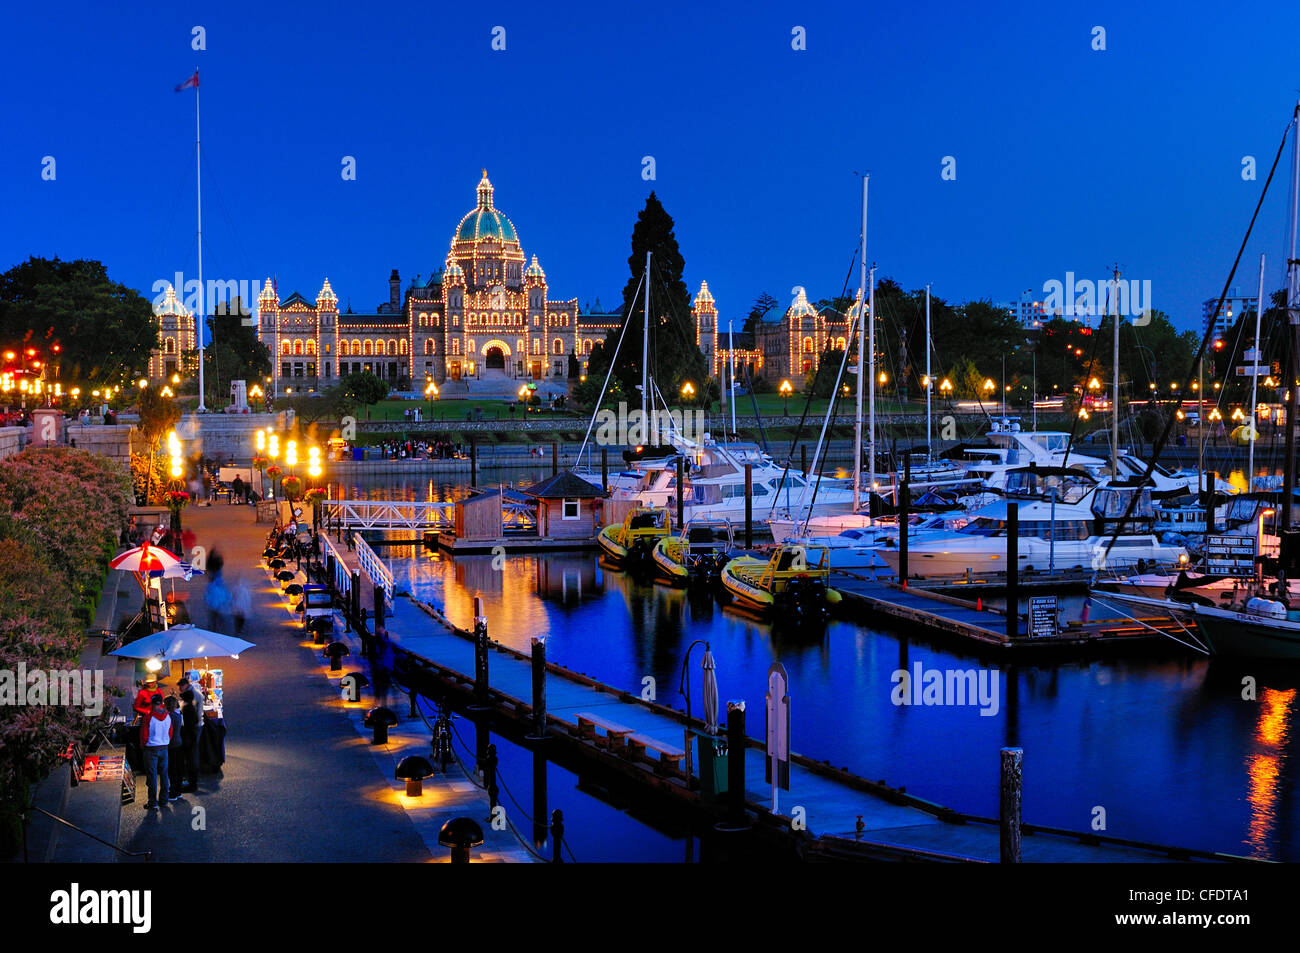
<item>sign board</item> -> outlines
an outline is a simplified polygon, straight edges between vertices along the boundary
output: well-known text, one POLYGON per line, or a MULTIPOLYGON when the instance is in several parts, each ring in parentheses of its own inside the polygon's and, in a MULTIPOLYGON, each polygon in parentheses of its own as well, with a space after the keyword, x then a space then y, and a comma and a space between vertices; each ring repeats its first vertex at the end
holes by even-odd
POLYGON ((1028 634, 1030 638, 1053 637, 1059 634, 1058 621, 1058 604, 1056 596, 1032 596, 1029 600, 1028 625, 1028 634))
POLYGON ((773 786, 774 794, 777 787, 789 791, 790 724, 789 718, 788 676, 781 663, 774 663, 769 670, 766 700, 767 723, 766 728, 766 761, 765 780, 773 786))
POLYGON ((1217 535, 1206 535, 1204 545, 1204 552, 1208 572, 1212 574, 1250 577, 1254 574, 1254 565, 1257 549, 1257 540, 1255 536, 1217 535))
POLYGON ((1265 377, 1271 374, 1271 365, 1264 365, 1256 364, 1254 365, 1240 365, 1236 367, 1236 372, 1237 376, 1241 376, 1248 377, 1252 376, 1257 377, 1265 377))

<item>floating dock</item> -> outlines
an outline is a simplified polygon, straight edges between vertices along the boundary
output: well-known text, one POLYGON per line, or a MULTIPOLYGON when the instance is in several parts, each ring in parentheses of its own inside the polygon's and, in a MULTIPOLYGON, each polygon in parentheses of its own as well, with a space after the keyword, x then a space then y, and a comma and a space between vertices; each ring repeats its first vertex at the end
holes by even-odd
POLYGON ((1028 599, 1023 599, 1014 637, 1009 631, 1005 611, 927 588, 881 581, 844 570, 832 570, 830 585, 844 596, 843 612, 852 617, 860 613, 890 620, 905 631, 918 631, 927 635, 950 637, 1002 652, 1037 654, 1045 651, 1093 648, 1161 649, 1173 647, 1162 635, 1166 627, 1172 633, 1180 630, 1171 620, 1102 619, 1056 627, 1055 634, 1031 635, 1024 610, 1028 608, 1028 599))

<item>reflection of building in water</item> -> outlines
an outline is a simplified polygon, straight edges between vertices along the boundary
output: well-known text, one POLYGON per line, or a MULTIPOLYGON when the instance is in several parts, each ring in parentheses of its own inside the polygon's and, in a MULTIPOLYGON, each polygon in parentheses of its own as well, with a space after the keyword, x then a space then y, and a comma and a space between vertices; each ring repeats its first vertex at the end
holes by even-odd
POLYGON ((454 576, 457 583, 471 594, 501 593, 505 582, 505 565, 519 560, 502 560, 492 555, 478 556, 463 555, 454 559, 454 576))
POLYGON ((568 607, 576 606, 603 591, 598 579, 596 558, 590 554, 582 555, 551 555, 538 557, 536 561, 536 592, 544 599, 568 607))
POLYGON ((1296 694, 1296 689, 1280 690, 1264 688, 1260 700, 1260 713, 1254 739, 1258 750, 1247 758, 1248 784, 1248 800, 1251 810, 1249 833, 1247 841, 1254 849, 1253 856, 1265 858, 1270 856, 1269 843, 1275 831, 1278 818, 1277 804, 1291 716, 1296 694))

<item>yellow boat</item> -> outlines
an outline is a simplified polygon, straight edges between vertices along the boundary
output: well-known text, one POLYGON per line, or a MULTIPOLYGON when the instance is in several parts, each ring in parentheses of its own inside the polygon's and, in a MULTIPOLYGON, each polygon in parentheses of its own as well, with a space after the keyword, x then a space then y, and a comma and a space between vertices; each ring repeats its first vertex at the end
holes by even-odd
POLYGON ((659 574, 671 583, 682 584, 694 581, 708 584, 718 581, 723 567, 729 559, 734 545, 734 532, 728 519, 703 519, 690 521, 684 526, 680 535, 663 537, 655 545, 652 556, 659 574))
POLYGON ((767 560, 744 555, 730 560, 721 571, 721 583, 737 605, 765 614, 785 615, 797 619, 821 620, 826 618, 830 607, 841 603, 841 594, 829 587, 829 550, 822 546, 780 545, 767 560))
POLYGON ((632 510, 626 515, 621 526, 609 525, 601 530, 597 538, 598 544, 607 557, 616 563, 649 558, 653 547, 660 540, 670 535, 672 530, 672 522, 670 512, 664 507, 640 507, 632 510))

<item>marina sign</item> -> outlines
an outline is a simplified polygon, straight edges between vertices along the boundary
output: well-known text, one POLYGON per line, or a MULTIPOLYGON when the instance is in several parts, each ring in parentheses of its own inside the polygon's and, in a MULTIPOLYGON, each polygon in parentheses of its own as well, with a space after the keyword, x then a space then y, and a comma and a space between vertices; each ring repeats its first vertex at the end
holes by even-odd
POLYGON ((1257 539, 1253 536, 1219 535, 1206 535, 1204 549, 1207 565, 1207 571, 1212 574, 1240 576, 1253 576, 1256 555, 1257 539))
POLYGON ((1053 637, 1059 635, 1058 624, 1058 604, 1056 596, 1034 596, 1029 598, 1028 627, 1028 635, 1032 638, 1053 637))

